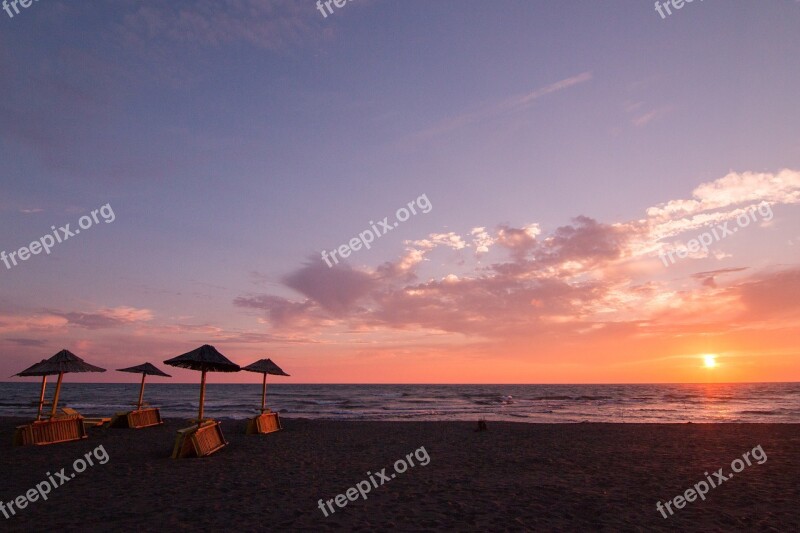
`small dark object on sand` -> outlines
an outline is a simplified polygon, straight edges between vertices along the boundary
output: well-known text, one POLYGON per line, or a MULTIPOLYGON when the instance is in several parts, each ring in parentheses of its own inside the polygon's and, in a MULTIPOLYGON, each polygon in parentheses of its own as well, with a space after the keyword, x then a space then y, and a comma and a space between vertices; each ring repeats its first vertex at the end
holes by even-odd
POLYGON ((485 421, 486 420, 479 420, 477 429, 474 431, 478 432, 483 431, 487 431, 488 429, 487 425, 485 421))

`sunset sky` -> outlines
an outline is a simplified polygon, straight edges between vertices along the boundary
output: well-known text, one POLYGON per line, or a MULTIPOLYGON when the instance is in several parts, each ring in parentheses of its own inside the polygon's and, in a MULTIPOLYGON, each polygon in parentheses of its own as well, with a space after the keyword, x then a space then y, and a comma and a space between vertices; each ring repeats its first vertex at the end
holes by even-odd
MULTIPOLYGON (((108 370, 164 360, 208 342, 240 365, 268 356, 293 376, 279 383, 567 383, 800 381, 800 1, 694 2, 662 20, 650 2, 353 0, 324 19, 312 0, 46 1, 35 3, 12 18, 0 11, 0 247, 7 255, 108 203, 116 216, 10 268, 0 262, 0 380, 64 348, 108 370), (320 257, 321 250, 333 250, 423 194, 433 205, 330 269, 320 257), (659 256, 725 224, 732 233, 666 267, 659 256)), ((103 375, 69 376, 71 381, 136 381, 138 376, 109 372, 103 375)), ((210 382, 253 382, 252 374, 212 375, 210 382)), ((196 373, 170 368, 177 381, 197 381, 196 373)))

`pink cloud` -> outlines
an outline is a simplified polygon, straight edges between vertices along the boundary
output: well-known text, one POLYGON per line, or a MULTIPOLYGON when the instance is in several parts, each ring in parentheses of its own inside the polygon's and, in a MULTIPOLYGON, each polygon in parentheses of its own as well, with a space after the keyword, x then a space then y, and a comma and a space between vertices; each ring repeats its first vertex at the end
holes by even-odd
POLYGON ((17 333, 43 333, 62 330, 67 326, 68 322, 66 318, 47 313, 43 314, 23 315, 0 315, 0 334, 17 333))
POLYGON ((731 268, 699 273, 684 287, 667 280, 649 279, 661 237, 696 227, 701 222, 683 216, 707 206, 728 207, 703 222, 726 219, 742 211, 732 203, 764 198, 794 202, 794 172, 783 171, 777 175, 747 176, 741 179, 728 176, 710 185, 700 185, 694 192, 700 207, 692 203, 688 211, 679 201, 662 204, 673 207, 648 211, 649 218, 608 224, 580 215, 571 223, 546 234, 537 223, 517 228, 505 223, 488 232, 483 226, 469 231, 473 239, 479 238, 487 253, 493 244, 494 263, 472 269, 460 258, 445 275, 423 281, 424 257, 442 245, 462 254, 472 246, 456 232, 433 234, 424 239, 407 241, 408 249, 396 261, 358 270, 341 265, 333 270, 314 260, 284 278, 284 284, 305 297, 299 301, 266 294, 237 298, 236 305, 264 312, 266 326, 278 332, 296 323, 316 332, 331 328, 364 331, 442 332, 480 339, 538 338, 607 335, 609 331, 625 331, 632 335, 652 334, 665 329, 696 328, 713 322, 721 330, 742 322, 761 323, 759 316, 768 304, 784 309, 797 309, 789 294, 798 288, 797 271, 789 267, 779 272, 758 272, 744 278, 747 268, 731 268))

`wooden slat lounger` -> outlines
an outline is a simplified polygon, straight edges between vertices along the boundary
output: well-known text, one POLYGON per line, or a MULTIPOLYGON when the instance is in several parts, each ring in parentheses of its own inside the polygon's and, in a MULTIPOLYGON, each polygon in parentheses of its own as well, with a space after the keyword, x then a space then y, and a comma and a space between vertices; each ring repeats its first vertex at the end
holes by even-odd
POLYGON ((202 457, 208 456, 225 447, 228 443, 225 439, 221 429, 220 422, 212 420, 207 420, 198 425, 194 425, 184 429, 178 430, 171 458, 202 457))
POLYGON ((278 413, 267 412, 248 420, 247 430, 247 434, 265 434, 275 432, 282 429, 282 425, 278 413))
POLYGON ((71 416, 67 417, 57 418, 46 420, 36 421, 16 428, 14 439, 14 445, 43 445, 85 439, 87 436, 82 417, 78 416, 71 416))
POLYGON ((120 428, 130 428, 139 429, 164 424, 158 408, 147 408, 117 414, 112 421, 111 427, 120 428))

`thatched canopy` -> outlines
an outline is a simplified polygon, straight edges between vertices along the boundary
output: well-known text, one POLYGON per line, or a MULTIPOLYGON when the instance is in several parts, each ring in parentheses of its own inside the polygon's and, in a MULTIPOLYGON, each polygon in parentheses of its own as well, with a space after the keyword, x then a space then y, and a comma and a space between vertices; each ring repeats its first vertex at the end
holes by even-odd
POLYGON ((177 367, 206 372, 238 372, 240 369, 239 365, 235 364, 210 345, 204 345, 196 349, 171 359, 165 360, 165 364, 177 367))
POLYGON ((58 373, 58 371, 48 370, 43 366, 48 361, 43 359, 43 360, 14 375, 21 377, 41 376, 54 375, 58 373))
POLYGON ((264 374, 284 376, 289 376, 289 374, 285 373, 281 368, 269 359, 262 359, 242 368, 242 370, 264 374))
POLYGON ((30 377, 34 376, 38 377, 42 377, 42 381, 36 420, 40 420, 41 418, 44 404, 44 400, 46 388, 47 376, 57 374, 53 369, 48 369, 43 365, 47 365, 47 360, 43 360, 31 366, 17 374, 15 376, 24 377, 30 377))
POLYGON ((104 372, 107 370, 87 363, 82 359, 65 349, 59 352, 50 358, 34 365, 22 372, 32 371, 36 373, 30 373, 25 375, 51 375, 65 373, 104 372))
POLYGON ((162 371, 153 365, 149 363, 145 363, 137 366, 121 369, 118 369, 118 371, 123 372, 136 373, 140 374, 157 376, 166 377, 172 377, 169 375, 162 371))

